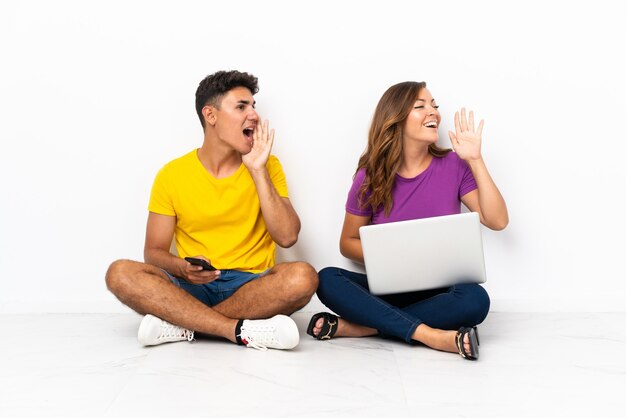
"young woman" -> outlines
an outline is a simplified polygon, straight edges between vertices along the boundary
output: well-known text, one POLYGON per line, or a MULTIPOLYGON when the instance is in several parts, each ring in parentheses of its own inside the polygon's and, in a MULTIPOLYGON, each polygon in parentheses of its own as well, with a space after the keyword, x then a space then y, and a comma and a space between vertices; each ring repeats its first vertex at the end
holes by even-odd
MULTIPOLYGON (((507 208, 481 157, 482 120, 475 128, 473 112, 469 111, 469 120, 464 108, 455 114, 455 132, 448 131, 454 151, 436 146, 441 118, 435 101, 423 82, 404 82, 391 87, 384 93, 377 106, 370 129, 367 148, 361 157, 347 201, 345 218, 340 240, 341 254, 350 259, 363 264, 363 255, 359 232, 360 226, 461 213, 461 202, 471 211, 480 214, 481 223, 493 230, 502 230, 508 223, 507 208)), ((460 284, 447 288, 382 296, 369 294, 366 275, 328 266, 320 272, 317 294, 322 302, 341 317, 325 312, 312 316, 307 332, 318 340, 336 337, 360 337, 378 335, 399 338, 411 343, 419 342, 438 350, 460 353, 463 358, 474 360, 478 358, 478 336, 476 326, 484 320, 489 310, 489 296, 479 284, 460 284)))

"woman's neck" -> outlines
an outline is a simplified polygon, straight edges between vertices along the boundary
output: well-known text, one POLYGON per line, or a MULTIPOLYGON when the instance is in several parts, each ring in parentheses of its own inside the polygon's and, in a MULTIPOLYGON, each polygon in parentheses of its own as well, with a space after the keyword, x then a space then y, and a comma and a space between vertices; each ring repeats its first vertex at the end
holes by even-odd
POLYGON ((428 145, 420 145, 406 146, 406 143, 403 151, 402 162, 398 170, 398 174, 402 177, 407 178, 414 178, 423 172, 429 166, 433 156, 428 151, 428 145))

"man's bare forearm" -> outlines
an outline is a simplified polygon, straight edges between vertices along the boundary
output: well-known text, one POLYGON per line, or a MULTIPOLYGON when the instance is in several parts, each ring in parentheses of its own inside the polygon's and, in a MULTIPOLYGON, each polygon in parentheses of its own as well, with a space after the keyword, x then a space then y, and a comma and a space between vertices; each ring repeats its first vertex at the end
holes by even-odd
POLYGON ((267 169, 250 172, 255 184, 259 198, 262 212, 268 231, 276 243, 282 247, 287 248, 296 243, 301 226, 299 218, 296 212, 287 200, 279 195, 272 183, 267 169))
POLYGON ((175 256, 168 251, 158 248, 144 249, 144 259, 146 263, 153 265, 167 271, 167 272, 178 277, 184 277, 183 274, 186 262, 180 258, 175 256))

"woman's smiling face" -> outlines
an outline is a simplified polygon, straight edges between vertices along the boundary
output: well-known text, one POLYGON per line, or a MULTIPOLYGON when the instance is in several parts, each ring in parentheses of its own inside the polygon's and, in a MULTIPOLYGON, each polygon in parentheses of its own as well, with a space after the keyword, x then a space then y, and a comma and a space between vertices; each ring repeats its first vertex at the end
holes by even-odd
POLYGON ((436 142, 438 138, 438 129, 441 119, 437 105, 430 92, 427 88, 422 88, 420 91, 411 111, 405 121, 403 128, 403 141, 418 141, 425 142, 429 144, 436 142))

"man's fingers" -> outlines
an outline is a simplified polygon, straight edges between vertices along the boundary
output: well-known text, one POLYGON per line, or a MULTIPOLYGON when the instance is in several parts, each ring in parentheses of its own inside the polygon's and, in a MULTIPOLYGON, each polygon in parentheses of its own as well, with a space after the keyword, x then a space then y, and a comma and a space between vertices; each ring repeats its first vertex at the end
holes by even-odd
POLYGON ((269 121, 267 120, 264 121, 263 132, 263 141, 266 142, 268 138, 269 130, 269 121))
POLYGON ((258 131, 258 136, 254 139, 257 140, 262 139, 263 137, 264 131, 263 120, 259 117, 258 121, 257 122, 257 129, 254 131, 258 131))
POLYGON ((202 270, 202 266, 194 265, 188 262, 186 268, 188 272, 195 272, 200 271, 202 270))
POLYGON ((267 141, 267 154, 269 155, 273 146, 274 138, 274 129, 271 129, 271 131, 269 133, 267 141))
POLYGON ((218 269, 217 271, 209 271, 189 272, 188 275, 187 280, 194 284, 204 284, 212 282, 220 278, 221 273, 218 269))

